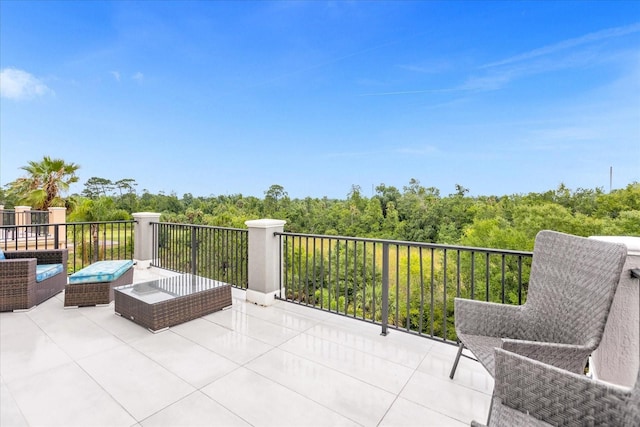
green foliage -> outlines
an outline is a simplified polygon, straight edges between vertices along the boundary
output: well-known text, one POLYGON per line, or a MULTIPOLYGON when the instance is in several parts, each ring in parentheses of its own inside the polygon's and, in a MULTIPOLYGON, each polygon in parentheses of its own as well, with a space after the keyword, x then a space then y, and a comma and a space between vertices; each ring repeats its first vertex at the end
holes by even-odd
POLYGON ((116 201, 112 197, 103 196, 95 199, 83 198, 76 199, 76 205, 72 212, 67 215, 67 220, 71 222, 113 221, 124 220, 131 220, 131 215, 125 210, 117 207, 116 201))
MULTIPOLYGON (((467 188, 457 183, 450 195, 442 196, 438 188, 424 186, 414 178, 402 190, 380 183, 371 199, 365 196, 358 185, 352 185, 345 199, 313 198, 291 199, 282 185, 273 184, 264 193, 264 199, 239 194, 198 197, 188 193, 179 198, 176 194, 152 194, 146 190, 136 194, 134 180, 129 178, 115 181, 94 176, 88 180, 82 193, 63 200, 59 193, 75 180, 76 165, 45 157, 41 163, 31 162, 25 169, 30 175, 10 184, 0 196, 6 207, 27 201, 66 204, 69 222, 127 220, 136 211, 161 212, 161 222, 243 228, 247 220, 269 217, 286 220, 285 231, 326 236, 349 236, 531 252, 536 234, 545 228, 582 236, 597 235, 623 235, 640 236, 640 182, 606 193, 600 188, 571 190, 561 183, 556 189, 538 193, 471 197, 467 188)), ((457 251, 390 245, 389 324, 450 340, 455 340, 453 301, 456 296, 518 305, 526 300, 530 261, 528 257, 489 255, 483 251, 457 251)), ((382 321, 382 245, 351 241, 345 238, 295 237, 285 243, 283 279, 288 298, 357 318, 382 321)), ((195 234, 190 226, 181 233, 160 232, 159 255, 163 262, 179 263, 178 268, 189 272, 191 265, 190 249, 195 242, 202 250, 196 261, 199 273, 220 280, 236 280, 240 286, 246 285, 245 273, 232 270, 240 253, 235 246, 247 244, 195 234)), ((80 243, 79 252, 85 260, 94 259, 101 249, 97 244, 101 230, 93 226, 74 230, 71 238, 80 243)), ((121 236, 111 236, 111 241, 124 240, 121 236)))
POLYGON ((32 207, 37 210, 46 210, 50 207, 55 206, 65 206, 64 194, 68 191, 70 184, 77 182, 78 178, 76 172, 80 166, 73 163, 67 163, 61 159, 53 159, 48 156, 44 156, 40 162, 30 161, 27 166, 20 168, 26 171, 27 175, 7 184, 9 196, 14 199, 16 203, 24 204, 32 207))
MULTIPOLYGON (((349 236, 524 250, 532 247, 535 236, 541 229, 551 229, 583 236, 594 235, 640 235, 640 183, 635 182, 606 194, 601 188, 572 190, 561 184, 555 189, 540 193, 470 197, 468 188, 456 183, 453 193, 443 197, 437 188, 424 186, 415 178, 401 189, 380 183, 371 199, 364 196, 359 185, 352 185, 345 199, 313 198, 291 199, 283 186, 274 183, 266 190, 264 199, 239 194, 198 197, 186 192, 181 199, 175 194, 153 194, 146 190, 136 194, 136 181, 130 178, 115 180, 92 176, 86 181, 82 196, 74 195, 64 201, 72 220, 129 219, 131 213, 138 211, 160 212, 162 221, 180 223, 244 228, 247 220, 269 217, 286 220, 285 231, 314 234, 349 236)), ((43 189, 29 190, 34 183, 57 182, 45 188, 62 189, 75 180, 76 165, 45 157, 41 163, 33 162, 26 168, 32 176, 12 182, 0 197, 7 208, 26 200, 45 200, 43 189)), ((61 198, 48 198, 56 203, 62 203, 61 198)))
POLYGON ((371 199, 364 196, 359 185, 352 185, 345 199, 311 198, 291 199, 282 185, 272 184, 264 193, 264 199, 240 194, 198 197, 186 192, 181 199, 175 194, 152 194, 145 189, 140 196, 136 191, 137 182, 131 178, 115 180, 99 177, 89 177, 81 194, 63 198, 71 183, 77 182, 78 165, 45 156, 40 162, 31 161, 23 169, 28 173, 0 190, 0 203, 9 209, 20 202, 42 210, 54 205, 66 206, 71 220, 94 220, 129 219, 131 213, 138 211, 161 212, 163 221, 242 228, 247 220, 269 217, 287 220, 286 230, 293 232, 392 239, 398 240, 520 249, 530 249, 537 231, 551 229, 583 236, 594 235, 640 235, 640 183, 634 182, 606 194, 601 188, 572 190, 562 183, 558 188, 541 193, 470 197, 469 189, 457 183, 452 194, 442 197, 438 188, 424 186, 414 177, 401 189, 380 183, 371 199))
MULTIPOLYGON (((492 248, 531 252, 537 231, 548 229, 584 236, 595 235, 640 235, 640 184, 635 183, 607 194, 600 189, 580 189, 573 191, 563 185, 554 190, 541 193, 470 197, 468 189, 458 184, 449 196, 442 196, 437 188, 422 186, 418 180, 412 178, 402 191, 380 183, 371 199, 364 196, 359 186, 353 185, 345 199, 313 198, 291 199, 281 185, 272 185, 266 190, 264 199, 237 194, 206 197, 196 197, 188 193, 179 198, 174 194, 152 194, 145 190, 137 196, 130 181, 116 183, 109 195, 97 187, 91 191, 92 198, 76 197, 76 207, 70 218, 87 221, 117 219, 126 219, 133 210, 162 212, 161 222, 243 228, 247 220, 268 217, 287 220, 285 231, 328 236, 347 236, 454 245, 475 248, 492 248)), ((471 250, 459 252, 397 245, 390 252, 389 325, 451 340, 455 340, 453 301, 456 296, 518 305, 526 300, 530 258, 513 255, 504 256, 471 250)), ((295 237, 285 243, 283 279, 287 297, 300 303, 320 307, 352 317, 382 321, 382 245, 351 241, 344 238, 313 237, 309 238, 295 237)), ((234 273, 227 269, 234 259, 233 243, 195 237, 201 254, 214 253, 214 258, 196 260, 200 274, 222 280, 234 273)), ((179 268, 189 272, 191 265, 190 250, 194 236, 185 228, 185 234, 171 235, 160 232, 160 257, 180 264, 179 268)), ((93 179, 92 184, 109 184, 109 180, 93 179)), ((246 277, 238 277, 238 283, 246 283, 246 277)))
POLYGON ((286 275, 284 283, 288 298, 303 303, 320 307, 356 317, 368 317, 375 311, 373 315, 380 319, 381 296, 379 288, 381 281, 381 271, 372 269, 376 254, 372 249, 372 244, 335 239, 305 238, 297 237, 287 239, 283 249, 286 256, 286 275), (377 283, 379 295, 375 294, 374 287, 377 283))

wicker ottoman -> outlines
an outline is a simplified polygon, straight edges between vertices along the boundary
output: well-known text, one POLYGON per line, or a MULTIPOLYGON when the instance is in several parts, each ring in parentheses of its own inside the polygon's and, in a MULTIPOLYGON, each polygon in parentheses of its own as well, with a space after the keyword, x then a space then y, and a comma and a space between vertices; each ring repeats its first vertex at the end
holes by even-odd
POLYGON ((65 287, 65 294, 64 307, 73 307, 103 305, 108 305, 114 298, 114 287, 130 284, 133 282, 133 261, 129 260, 118 260, 116 261, 100 261, 93 264, 80 270, 69 277, 69 282, 65 287))

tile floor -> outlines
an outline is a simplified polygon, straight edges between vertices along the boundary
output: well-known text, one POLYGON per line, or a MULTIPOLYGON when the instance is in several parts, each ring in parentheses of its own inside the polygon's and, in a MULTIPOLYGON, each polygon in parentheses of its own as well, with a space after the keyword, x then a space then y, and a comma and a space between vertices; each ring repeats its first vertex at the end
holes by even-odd
MULTIPOLYGON (((473 419, 485 421, 489 410, 493 380, 477 362, 463 357, 453 382, 448 376, 456 347, 394 331, 384 338, 377 326, 285 302, 266 308, 247 303, 242 290, 233 289, 233 307, 155 334, 115 314, 113 305, 64 310, 62 293, 26 313, 0 313, 0 423, 1 427, 18 426, 396 426, 465 426, 473 419)), ((136 270, 135 282, 143 281, 168 272, 152 270, 136 270)))

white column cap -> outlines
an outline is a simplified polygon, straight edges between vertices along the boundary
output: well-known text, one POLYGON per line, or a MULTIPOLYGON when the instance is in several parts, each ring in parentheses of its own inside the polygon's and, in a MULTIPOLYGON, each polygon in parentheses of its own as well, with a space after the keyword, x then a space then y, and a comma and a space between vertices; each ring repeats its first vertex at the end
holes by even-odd
POLYGON ((640 256, 640 237, 626 236, 590 236, 589 238, 597 240, 615 243, 622 243, 626 245, 628 251, 628 255, 633 256, 640 256))
POLYGON ((245 221, 245 226, 253 228, 263 228, 282 227, 286 224, 286 220, 266 219, 260 219, 256 220, 251 220, 245 221))

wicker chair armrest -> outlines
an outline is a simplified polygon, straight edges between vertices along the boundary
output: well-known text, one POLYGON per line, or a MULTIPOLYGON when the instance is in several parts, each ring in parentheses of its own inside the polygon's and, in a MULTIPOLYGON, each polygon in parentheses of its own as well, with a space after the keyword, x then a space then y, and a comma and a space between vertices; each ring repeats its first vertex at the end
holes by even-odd
POLYGON ((584 375, 577 374, 501 349, 495 349, 495 382, 494 395, 497 399, 493 404, 501 404, 553 425, 622 425, 626 401, 630 395, 630 390, 619 386, 590 379, 584 375))
POLYGON ((7 279, 19 277, 29 277, 29 275, 33 276, 33 280, 35 280, 35 276, 37 260, 34 258, 17 258, 15 259, 7 259, 0 261, 0 281, 3 279, 7 279))
POLYGON ((503 349, 556 367, 579 374, 583 374, 587 359, 593 350, 588 346, 558 343, 518 340, 507 338, 502 338, 502 347, 503 349))
POLYGON ((463 334, 477 335, 498 337, 505 336, 515 336, 516 330, 520 329, 522 306, 509 305, 458 298, 455 298, 454 302, 455 322, 456 331, 463 334))

